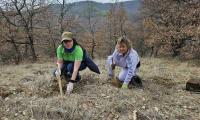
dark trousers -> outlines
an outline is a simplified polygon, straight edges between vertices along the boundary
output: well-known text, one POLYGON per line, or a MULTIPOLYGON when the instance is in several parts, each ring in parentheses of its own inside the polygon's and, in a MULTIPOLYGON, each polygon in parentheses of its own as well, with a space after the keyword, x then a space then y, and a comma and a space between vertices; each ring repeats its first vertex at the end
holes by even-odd
MULTIPOLYGON (((64 76, 66 80, 72 79, 71 78, 73 72, 74 66, 74 62, 70 62, 66 61, 63 63, 63 65, 61 69, 61 75, 65 75, 64 76)), ((81 77, 79 73, 79 71, 81 71, 85 69, 86 69, 86 64, 82 62, 81 63, 81 64, 78 71, 76 78, 75 82, 76 80, 77 82, 80 81, 81 77)), ((56 68, 53 73, 54 77, 55 76, 56 68)))

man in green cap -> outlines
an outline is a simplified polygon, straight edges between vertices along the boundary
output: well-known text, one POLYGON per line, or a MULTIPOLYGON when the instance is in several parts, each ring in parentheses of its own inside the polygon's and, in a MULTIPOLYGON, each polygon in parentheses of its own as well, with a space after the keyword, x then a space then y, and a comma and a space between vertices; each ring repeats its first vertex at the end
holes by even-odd
POLYGON ((74 85, 74 83, 79 81, 81 79, 79 73, 80 70, 84 70, 86 67, 86 65, 82 62, 83 58, 83 51, 80 45, 78 45, 76 41, 73 38, 73 34, 70 32, 63 32, 62 36, 61 37, 61 45, 58 46, 57 51, 57 69, 55 72, 56 76, 61 75, 61 73, 65 75, 68 79, 66 80, 68 81, 66 93, 70 94, 72 92, 74 85))
POLYGON ((67 87, 66 93, 69 94, 72 92, 74 85, 74 83, 79 82, 81 78, 80 74, 79 76, 79 71, 83 70, 87 67, 92 71, 98 74, 100 74, 99 68, 98 67, 92 60, 89 56, 84 48, 80 46, 77 42, 73 37, 73 34, 70 32, 63 32, 62 36, 61 37, 61 44, 58 46, 57 51, 57 70, 53 73, 55 74, 53 75, 60 76, 61 74, 64 75, 68 82, 67 87))

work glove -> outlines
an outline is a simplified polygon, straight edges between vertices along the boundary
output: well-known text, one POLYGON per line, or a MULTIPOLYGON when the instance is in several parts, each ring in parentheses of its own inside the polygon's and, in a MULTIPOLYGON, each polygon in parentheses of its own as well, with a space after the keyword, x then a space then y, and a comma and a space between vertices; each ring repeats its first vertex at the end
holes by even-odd
POLYGON ((55 76, 60 76, 61 74, 61 69, 58 68, 55 73, 57 75, 55 76))
POLYGON ((123 83, 122 87, 120 88, 124 89, 128 89, 128 84, 127 83, 123 83))
POLYGON ((71 94, 71 93, 73 89, 73 84, 74 83, 70 82, 67 84, 67 88, 66 92, 67 94, 71 94))

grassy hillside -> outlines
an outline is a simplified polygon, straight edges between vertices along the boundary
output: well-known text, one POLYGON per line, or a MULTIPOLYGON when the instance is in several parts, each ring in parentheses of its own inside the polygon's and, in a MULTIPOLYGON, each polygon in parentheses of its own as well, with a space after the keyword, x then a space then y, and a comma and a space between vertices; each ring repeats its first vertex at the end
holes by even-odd
MULTIPOLYGON (((82 72, 82 81, 75 85, 74 93, 69 96, 60 97, 58 89, 57 81, 51 77, 51 70, 55 67, 54 63, 45 63, 25 64, 16 66, 10 65, 0 67, 0 119, 5 120, 18 120, 31 120, 29 119, 36 120, 42 119, 53 120, 62 120, 67 119, 78 120, 83 119, 87 120, 90 119, 103 120, 107 119, 110 120, 114 119, 125 120, 135 120, 136 117, 137 120, 168 119, 172 120, 177 119, 184 119, 197 120, 199 119, 200 103, 200 98, 199 94, 185 91, 185 82, 191 78, 200 78, 200 68, 188 62, 180 62, 175 60, 171 60, 150 58, 142 58, 142 65, 139 74, 143 78, 144 87, 143 89, 133 88, 134 89, 125 90, 119 89, 113 86, 107 81, 105 65, 105 60, 96 60, 96 62, 100 67, 102 74, 98 75, 91 73, 88 69, 82 72)), ((120 72, 118 68, 116 72, 120 72)))

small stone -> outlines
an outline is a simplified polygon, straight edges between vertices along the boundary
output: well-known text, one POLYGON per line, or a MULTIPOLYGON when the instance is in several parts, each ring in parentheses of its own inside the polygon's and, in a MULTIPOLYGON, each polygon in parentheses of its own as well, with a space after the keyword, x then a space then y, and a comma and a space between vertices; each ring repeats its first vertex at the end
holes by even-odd
POLYGON ((15 116, 18 116, 18 113, 15 113, 15 116))
POLYGON ((87 104, 83 104, 82 106, 84 109, 88 109, 88 108, 87 104))
POLYGON ((103 98, 110 98, 110 96, 106 96, 103 98))
POLYGON ((114 118, 117 119, 119 118, 119 115, 117 114, 115 114, 114 118))
POLYGON ((184 109, 188 108, 186 107, 188 106, 183 106, 184 109))
POLYGON ((24 112, 23 110, 22 115, 24 115, 25 117, 26 113, 25 110, 24 112))
POLYGON ((134 110, 132 114, 132 118, 133 120, 137 120, 137 110, 134 110))
POLYGON ((7 101, 11 98, 7 97, 6 96, 5 101, 7 101))
POLYGON ((155 111, 158 112, 160 110, 156 107, 154 107, 155 111))
POLYGON ((9 112, 11 110, 9 108, 5 111, 9 112))
POLYGON ((107 96, 105 94, 101 94, 102 98, 103 97, 107 96))
POLYGON ((5 117, 1 117, 1 120, 9 120, 9 119, 5 117))
POLYGON ((142 105, 142 109, 145 109, 147 107, 143 106, 142 105))

